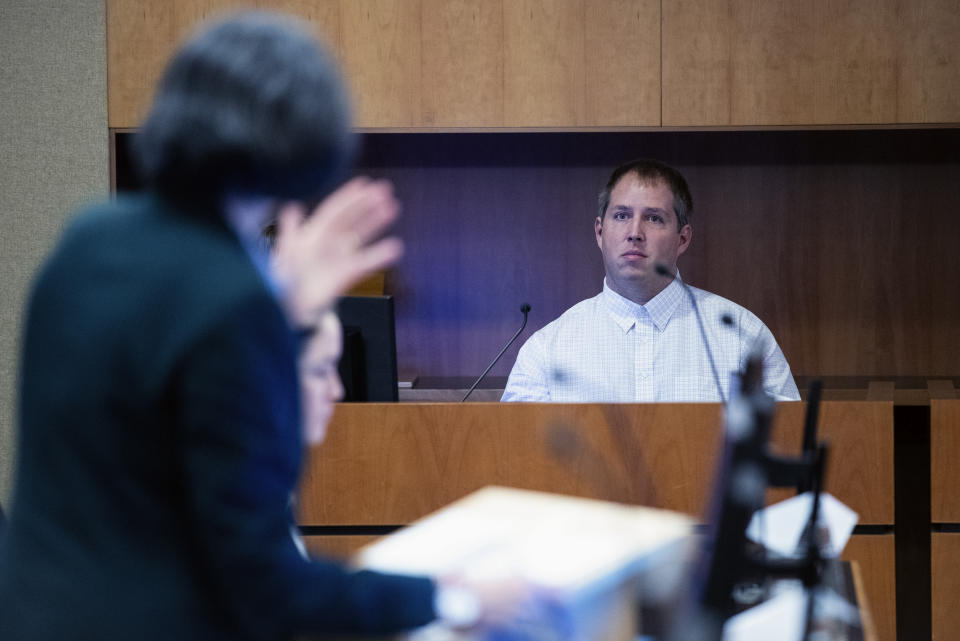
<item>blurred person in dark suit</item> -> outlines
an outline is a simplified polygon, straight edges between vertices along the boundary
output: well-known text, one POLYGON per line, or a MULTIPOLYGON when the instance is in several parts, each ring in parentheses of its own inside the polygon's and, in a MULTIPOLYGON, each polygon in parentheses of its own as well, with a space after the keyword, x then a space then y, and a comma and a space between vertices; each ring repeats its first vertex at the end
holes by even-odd
POLYGON ((300 25, 256 12, 229 18, 197 34, 172 58, 136 143, 136 156, 149 191, 86 209, 74 218, 36 278, 29 302, 19 390, 19 453, 8 526, 0 541, 0 639, 29 639, 272 639, 287 639, 299 634, 382 633, 423 625, 439 615, 466 626, 496 612, 499 595, 435 583, 432 579, 347 570, 336 563, 305 559, 297 546, 290 506, 304 452, 297 367, 298 339, 324 317, 335 297, 366 274, 396 261, 403 249, 398 239, 383 235, 399 211, 389 184, 355 178, 311 208, 343 177, 352 153, 348 105, 332 59, 300 25), (289 238, 273 267, 259 240, 260 229, 281 202, 280 234, 289 238))

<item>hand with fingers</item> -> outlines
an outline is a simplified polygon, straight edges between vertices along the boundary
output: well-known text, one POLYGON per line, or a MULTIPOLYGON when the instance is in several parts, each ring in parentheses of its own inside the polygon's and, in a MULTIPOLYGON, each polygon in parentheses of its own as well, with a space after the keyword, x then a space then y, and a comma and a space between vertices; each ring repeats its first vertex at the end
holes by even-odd
POLYGON ((318 205, 309 215, 301 203, 289 203, 283 207, 278 216, 276 246, 272 262, 274 277, 280 288, 282 300, 291 324, 296 327, 309 326, 344 293, 353 285, 373 272, 395 263, 403 253, 403 245, 399 238, 383 235, 399 215, 400 207, 389 182, 360 177, 344 184, 318 205))

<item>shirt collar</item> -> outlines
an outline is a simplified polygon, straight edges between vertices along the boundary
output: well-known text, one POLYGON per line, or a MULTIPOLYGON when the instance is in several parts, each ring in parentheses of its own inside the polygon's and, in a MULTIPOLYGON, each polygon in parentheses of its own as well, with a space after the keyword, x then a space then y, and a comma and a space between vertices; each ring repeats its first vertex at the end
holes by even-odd
POLYGON ((601 298, 602 303, 618 326, 626 333, 635 325, 638 319, 649 318, 656 328, 661 332, 665 330, 671 318, 683 300, 683 289, 678 271, 677 276, 663 290, 644 305, 640 305, 620 295, 611 289, 605 278, 601 298))

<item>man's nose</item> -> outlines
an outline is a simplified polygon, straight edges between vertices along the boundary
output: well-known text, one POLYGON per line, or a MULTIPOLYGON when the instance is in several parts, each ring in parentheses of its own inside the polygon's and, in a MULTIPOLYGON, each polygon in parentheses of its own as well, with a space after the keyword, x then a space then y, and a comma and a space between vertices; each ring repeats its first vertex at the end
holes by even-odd
POLYGON ((637 216, 630 221, 628 232, 628 240, 644 240, 644 228, 642 220, 637 216))

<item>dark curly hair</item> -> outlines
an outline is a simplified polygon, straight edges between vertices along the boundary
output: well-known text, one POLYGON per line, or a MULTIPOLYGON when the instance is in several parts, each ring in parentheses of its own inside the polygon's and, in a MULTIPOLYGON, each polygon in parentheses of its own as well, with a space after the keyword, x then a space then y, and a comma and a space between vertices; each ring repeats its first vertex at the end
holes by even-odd
POLYGON ((353 145, 347 96, 333 58, 299 22, 267 13, 247 12, 231 16, 199 32, 178 51, 167 66, 149 114, 133 145, 142 180, 160 195, 196 210, 218 213, 227 194, 310 200, 318 199, 340 179, 353 157, 353 145))

